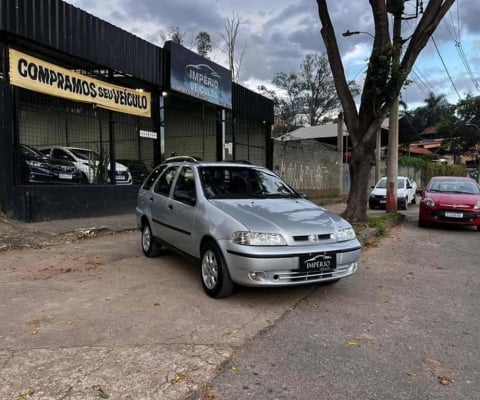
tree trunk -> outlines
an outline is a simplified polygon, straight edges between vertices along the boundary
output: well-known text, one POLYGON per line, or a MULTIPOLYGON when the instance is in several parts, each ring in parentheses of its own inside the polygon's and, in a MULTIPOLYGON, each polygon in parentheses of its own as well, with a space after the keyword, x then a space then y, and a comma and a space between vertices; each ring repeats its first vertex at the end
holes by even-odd
POLYGON ((353 151, 349 166, 351 186, 347 203, 347 207, 342 216, 351 222, 367 222, 367 217, 368 187, 370 172, 373 161, 373 151, 365 149, 361 150, 357 148, 356 151, 353 151))

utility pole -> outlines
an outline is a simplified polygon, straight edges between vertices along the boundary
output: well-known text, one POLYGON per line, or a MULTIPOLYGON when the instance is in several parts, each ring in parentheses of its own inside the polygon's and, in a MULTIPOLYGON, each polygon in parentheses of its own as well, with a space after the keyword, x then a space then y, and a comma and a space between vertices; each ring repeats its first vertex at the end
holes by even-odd
POLYGON ((344 151, 343 144, 343 112, 340 112, 338 116, 337 131, 337 137, 338 165, 338 176, 339 196, 342 197, 343 195, 343 155, 344 151))
MULTIPOLYGON (((387 165, 387 182, 386 213, 393 213, 397 211, 397 188, 398 166, 398 153, 399 131, 398 121, 399 99, 397 95, 390 110, 389 125, 388 158, 387 165)), ((387 0, 387 6, 388 12, 393 14, 394 18, 393 27, 393 46, 392 69, 392 80, 398 73, 402 45, 401 30, 402 15, 404 10, 404 0, 387 0)))

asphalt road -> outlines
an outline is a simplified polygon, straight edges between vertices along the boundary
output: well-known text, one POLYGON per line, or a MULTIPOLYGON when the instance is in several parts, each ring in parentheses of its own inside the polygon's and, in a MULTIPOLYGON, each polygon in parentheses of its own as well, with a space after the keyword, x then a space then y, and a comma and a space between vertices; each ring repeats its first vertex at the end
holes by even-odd
POLYGON ((0 259, 0 399, 58 400, 123 399, 179 400, 187 398, 222 399, 477 399, 479 392, 479 277, 478 273, 479 233, 472 230, 419 229, 416 225, 416 206, 410 206, 405 224, 393 230, 392 235, 364 252, 359 272, 333 286, 310 286, 273 290, 241 288, 230 298, 219 300, 210 299, 203 293, 197 268, 173 254, 154 259, 146 259, 140 251, 140 232, 130 232, 30 249, 1 251, 0 259))
POLYGON ((480 399, 480 317, 480 262, 480 233, 471 229, 417 228, 418 206, 411 206, 407 213, 407 221, 379 243, 365 252, 360 270, 356 276, 342 281, 333 287, 318 287, 274 325, 236 351, 232 359, 223 367, 222 372, 191 399, 259 399, 263 400, 352 399, 412 400, 427 399, 469 400, 480 399))

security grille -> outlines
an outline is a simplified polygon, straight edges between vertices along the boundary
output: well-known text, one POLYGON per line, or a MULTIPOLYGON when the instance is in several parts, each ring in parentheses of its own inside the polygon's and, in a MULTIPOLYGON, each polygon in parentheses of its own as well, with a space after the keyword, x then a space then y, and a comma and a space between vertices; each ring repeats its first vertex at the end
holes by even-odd
MULTIPOLYGON (((150 138, 140 137, 139 130, 154 131, 152 119, 133 116, 110 111, 87 104, 72 102, 22 89, 15 88, 17 134, 16 179, 18 184, 61 183, 70 184, 74 182, 47 177, 49 167, 36 163, 28 162, 22 153, 22 145, 41 151, 46 155, 53 155, 47 151, 54 147, 64 148, 69 147, 91 150, 97 154, 83 161, 84 167, 76 165, 86 177, 81 183, 100 184, 112 183, 112 176, 119 177, 118 183, 127 183, 126 176, 122 176, 114 164, 114 170, 109 172, 112 148, 114 150, 114 159, 132 165, 132 174, 144 176, 153 166, 153 157, 154 141, 150 138), (33 167, 44 168, 45 176, 33 180, 31 174, 33 167)), ((139 183, 140 177, 134 176, 133 183, 139 183)), ((79 160, 67 159, 75 164, 79 160)))

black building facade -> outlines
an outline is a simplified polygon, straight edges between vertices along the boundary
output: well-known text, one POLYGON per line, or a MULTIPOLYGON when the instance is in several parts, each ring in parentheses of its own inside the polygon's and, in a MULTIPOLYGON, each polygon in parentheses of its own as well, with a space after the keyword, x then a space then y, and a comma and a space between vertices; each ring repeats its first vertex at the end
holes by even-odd
POLYGON ((273 105, 271 101, 230 81, 230 71, 174 43, 167 43, 164 48, 156 46, 60 0, 0 0, 0 208, 9 218, 28 221, 114 214, 133 212, 139 185, 150 169, 172 154, 196 156, 206 160, 247 160, 272 168, 272 153, 270 131, 273 120, 273 105))

